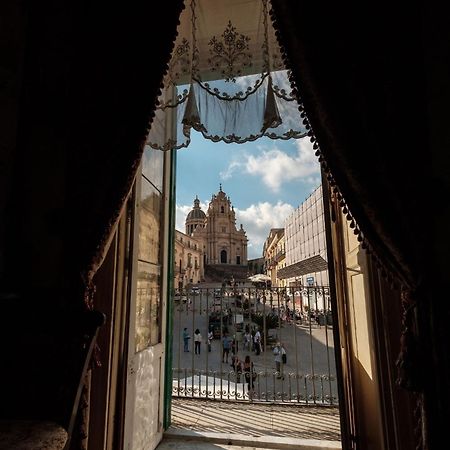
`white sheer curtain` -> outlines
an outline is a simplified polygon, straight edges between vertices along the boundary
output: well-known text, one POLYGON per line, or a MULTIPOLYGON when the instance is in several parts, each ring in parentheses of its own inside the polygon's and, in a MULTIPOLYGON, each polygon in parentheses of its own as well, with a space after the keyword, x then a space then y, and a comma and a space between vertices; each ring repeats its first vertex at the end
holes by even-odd
POLYGON ((288 79, 288 73, 283 64, 279 47, 269 15, 269 0, 186 0, 186 6, 181 15, 178 33, 168 71, 164 79, 164 91, 161 96, 154 121, 146 143, 154 149, 167 150, 189 146, 191 128, 202 133, 204 137, 215 142, 242 143, 255 140, 263 136, 278 139, 300 138, 306 135, 295 98, 288 79), (167 119, 173 117, 171 130, 167 130, 167 119))

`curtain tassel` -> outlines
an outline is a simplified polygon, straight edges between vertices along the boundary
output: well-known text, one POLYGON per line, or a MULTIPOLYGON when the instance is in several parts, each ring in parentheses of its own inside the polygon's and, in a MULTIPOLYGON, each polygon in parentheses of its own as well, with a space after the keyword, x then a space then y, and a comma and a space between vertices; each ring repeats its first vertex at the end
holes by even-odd
POLYGON ((269 128, 275 128, 282 124, 282 120, 278 108, 276 101, 275 96, 272 85, 272 80, 269 75, 268 82, 266 101, 264 116, 263 126, 260 132, 265 132, 269 128))
POLYGON ((189 136, 191 126, 195 130, 200 132, 207 133, 207 130, 201 122, 198 108, 195 95, 193 84, 191 83, 186 106, 185 112, 182 120, 183 128, 183 133, 185 136, 189 136))

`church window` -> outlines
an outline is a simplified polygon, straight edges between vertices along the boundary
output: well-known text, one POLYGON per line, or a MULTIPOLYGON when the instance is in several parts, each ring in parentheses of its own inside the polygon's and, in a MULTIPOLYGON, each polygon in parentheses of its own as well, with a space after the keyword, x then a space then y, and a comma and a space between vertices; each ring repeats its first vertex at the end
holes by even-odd
POLYGON ((221 206, 221 213, 224 213, 224 206, 221 206))
POLYGON ((220 262, 223 263, 227 263, 227 254, 226 250, 222 250, 220 253, 220 262))
POLYGON ((241 260, 239 255, 237 256, 236 257, 236 264, 239 265, 241 264, 241 260))
POLYGON ((224 232, 226 232, 226 227, 222 227, 222 232, 226 233, 224 232))

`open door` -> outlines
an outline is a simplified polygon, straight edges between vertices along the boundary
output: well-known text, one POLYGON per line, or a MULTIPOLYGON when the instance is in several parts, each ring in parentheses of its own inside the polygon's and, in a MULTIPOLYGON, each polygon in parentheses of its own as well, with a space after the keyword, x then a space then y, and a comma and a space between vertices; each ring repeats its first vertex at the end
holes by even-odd
POLYGON ((163 429, 164 407, 165 348, 167 297, 169 243, 169 192, 171 161, 171 152, 156 151, 146 147, 135 183, 133 197, 134 221, 133 219, 132 267, 130 297, 130 309, 125 421, 124 446, 125 450, 140 449, 153 450, 162 438, 163 429))
POLYGON ((328 213, 330 228, 329 245, 329 260, 333 263, 331 268, 335 287, 339 350, 337 354, 337 364, 340 368, 341 378, 340 388, 341 392, 340 401, 342 446, 343 450, 405 450, 414 447, 414 436, 413 403, 408 393, 400 388, 395 388, 396 360, 399 352, 400 334, 401 328, 395 318, 401 315, 399 310, 401 303, 399 291, 393 290, 374 265, 368 254, 362 247, 339 205, 339 201, 330 191, 324 178, 324 190, 328 195, 328 213))

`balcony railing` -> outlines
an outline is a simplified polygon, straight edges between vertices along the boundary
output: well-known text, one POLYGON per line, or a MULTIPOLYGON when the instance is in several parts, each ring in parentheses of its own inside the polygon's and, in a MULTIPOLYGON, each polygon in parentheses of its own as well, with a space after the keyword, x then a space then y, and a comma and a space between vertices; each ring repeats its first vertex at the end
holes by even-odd
POLYGON ((268 289, 249 287, 224 288, 219 285, 215 288, 197 288, 178 293, 173 299, 174 315, 173 344, 173 395, 178 396, 237 401, 294 403, 308 405, 334 405, 338 404, 334 354, 333 329, 328 286, 300 286, 268 289), (287 360, 278 365, 273 350, 276 342, 281 342, 286 350, 287 360), (247 356, 253 363, 253 381, 245 371, 243 364, 247 356), (197 328, 201 333, 201 343, 196 349, 194 343, 194 333, 197 328), (223 339, 230 336, 230 348, 228 353, 223 353, 223 339), (190 337, 185 343, 183 332, 185 328, 190 337), (260 340, 254 339, 259 329, 260 340), (212 331, 212 338, 208 339, 208 331, 212 331))

